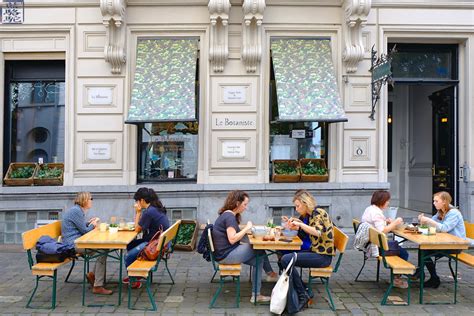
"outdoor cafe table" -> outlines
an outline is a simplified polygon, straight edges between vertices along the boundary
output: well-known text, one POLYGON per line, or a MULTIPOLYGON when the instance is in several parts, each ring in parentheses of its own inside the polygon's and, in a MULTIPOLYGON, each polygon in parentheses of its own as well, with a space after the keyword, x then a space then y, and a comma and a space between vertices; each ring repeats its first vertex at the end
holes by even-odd
POLYGON ((401 230, 394 230, 393 233, 398 236, 414 243, 418 245, 418 263, 420 270, 420 288, 419 303, 423 304, 424 271, 424 264, 426 259, 435 254, 447 257, 455 261, 454 284, 454 304, 456 304, 457 286, 457 280, 458 254, 452 252, 460 251, 469 248, 469 242, 463 239, 448 233, 437 233, 434 235, 426 235, 415 233, 400 229, 401 230), (426 255, 424 253, 428 251, 426 255))
MULTIPOLYGON (((298 251, 301 249, 302 243, 301 239, 297 236, 293 237, 291 242, 286 242, 278 240, 279 241, 265 241, 260 237, 254 237, 253 235, 249 235, 249 240, 254 250, 265 250, 270 252, 270 254, 276 253, 276 251, 298 251)), ((260 257, 266 255, 266 254, 263 255, 257 254, 256 259, 256 268, 259 263, 260 257)), ((259 269, 255 268, 255 280, 259 279, 258 278, 258 273, 260 273, 259 269)), ((256 291, 256 282, 254 282, 254 294, 256 291)), ((257 297, 255 294, 254 304, 256 304, 257 297)))
POLYGON ((118 304, 121 305, 122 286, 123 252, 123 251, 132 240, 136 237, 137 233, 134 231, 120 231, 116 233, 110 233, 109 231, 101 232, 99 229, 95 229, 75 240, 76 247, 84 249, 84 266, 82 286, 83 290, 82 297, 82 305, 85 306, 85 291, 87 267, 89 267, 89 261, 94 258, 104 255, 119 261, 118 304), (114 251, 118 251, 119 255, 117 257, 109 254, 114 251))

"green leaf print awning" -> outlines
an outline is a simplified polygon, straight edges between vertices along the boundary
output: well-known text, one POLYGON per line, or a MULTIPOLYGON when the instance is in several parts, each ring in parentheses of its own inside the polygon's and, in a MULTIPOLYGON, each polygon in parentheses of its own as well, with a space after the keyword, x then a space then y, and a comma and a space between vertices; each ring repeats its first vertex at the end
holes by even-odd
POLYGON ((271 46, 276 85, 278 104, 278 121, 303 121, 336 122, 347 121, 340 97, 335 75, 329 39, 272 39, 271 46))
POLYGON ((174 39, 139 39, 137 44, 136 65, 130 104, 126 123, 162 122, 169 121, 196 121, 196 99, 195 95, 198 42, 197 38, 174 39))

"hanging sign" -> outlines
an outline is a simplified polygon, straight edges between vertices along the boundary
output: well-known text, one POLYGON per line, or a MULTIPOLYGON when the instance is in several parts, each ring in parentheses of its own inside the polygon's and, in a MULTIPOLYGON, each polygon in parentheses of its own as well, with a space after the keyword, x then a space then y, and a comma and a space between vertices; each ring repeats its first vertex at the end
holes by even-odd
POLYGON ((373 45, 371 53, 371 67, 369 71, 372 73, 372 107, 370 116, 371 120, 375 120, 375 108, 377 103, 380 98, 380 93, 382 86, 388 83, 393 85, 392 78, 391 63, 393 54, 396 52, 396 44, 388 54, 381 54, 380 57, 377 57, 377 51, 374 49, 375 45, 373 45))

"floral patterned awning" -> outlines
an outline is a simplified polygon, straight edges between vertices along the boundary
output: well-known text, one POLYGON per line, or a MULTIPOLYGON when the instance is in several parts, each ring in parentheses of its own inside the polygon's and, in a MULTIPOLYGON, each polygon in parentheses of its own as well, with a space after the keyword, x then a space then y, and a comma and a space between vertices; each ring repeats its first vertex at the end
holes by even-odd
POLYGON ((278 101, 278 121, 305 121, 334 122, 347 121, 340 97, 335 75, 329 39, 272 39, 271 44, 274 71, 275 75, 278 101))
POLYGON ((137 46, 136 66, 129 110, 126 123, 160 122, 167 121, 191 121, 196 120, 196 101, 195 96, 197 56, 198 50, 198 39, 183 38, 179 39, 139 39, 137 46))

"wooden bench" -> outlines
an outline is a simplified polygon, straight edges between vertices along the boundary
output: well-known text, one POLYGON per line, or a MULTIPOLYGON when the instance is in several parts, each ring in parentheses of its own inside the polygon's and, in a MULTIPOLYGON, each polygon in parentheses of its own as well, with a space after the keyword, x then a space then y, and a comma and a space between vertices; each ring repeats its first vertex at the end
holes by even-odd
MULTIPOLYGON (((363 253, 363 263, 354 281, 357 282, 365 282, 369 281, 372 282, 369 280, 359 280, 359 277, 364 268, 366 263, 369 259, 369 257, 367 253, 362 250, 358 250, 363 253)), ((381 257, 380 256, 376 258, 377 260, 376 282, 379 282, 380 268, 381 257)), ((354 232, 354 236, 357 232, 358 228, 361 223, 358 219, 353 219, 352 222, 354 232)))
POLYGON ((213 308, 216 301, 224 286, 225 279, 229 277, 233 279, 231 280, 236 283, 236 301, 235 306, 239 309, 240 299, 240 282, 241 268, 241 264, 219 264, 216 260, 214 256, 214 251, 215 251, 212 237, 212 233, 210 229, 208 231, 208 240, 210 252, 211 261, 214 269, 214 275, 219 272, 219 287, 213 297, 209 306, 209 308, 213 308))
POLYGON ((34 249, 39 238, 46 235, 56 239, 61 235, 61 221, 57 221, 28 231, 27 231, 22 234, 23 248, 26 250, 28 258, 28 263, 33 275, 36 276, 36 285, 25 307, 32 308, 30 305, 39 285, 39 281, 44 281, 43 278, 52 279, 53 284, 52 289, 52 302, 51 307, 53 310, 56 306, 56 296, 57 274, 57 269, 72 261, 69 258, 59 263, 35 263, 31 250, 34 249))
MULTIPOLYGON (((381 259, 383 263, 385 268, 390 269, 390 283, 389 287, 385 293, 381 303, 381 305, 396 305, 394 304, 387 304, 387 299, 393 287, 394 283, 394 274, 404 274, 411 275, 415 273, 416 268, 414 265, 398 256, 385 256, 385 252, 389 250, 387 238, 385 234, 371 227, 369 230, 370 242, 378 246, 381 259)), ((410 280, 408 277, 408 283, 407 304, 404 305, 410 305, 410 280)))
POLYGON ((334 268, 331 266, 320 268, 310 268, 309 278, 308 285, 309 290, 312 292, 311 283, 312 279, 316 278, 320 278, 325 286, 326 290, 329 300, 330 308, 334 311, 336 310, 331 294, 329 287, 329 279, 334 272, 335 274, 338 270, 349 239, 349 237, 338 228, 334 226, 333 228, 334 236, 334 246, 339 253, 337 261, 334 268))
MULTIPOLYGON (((127 268, 129 278, 128 291, 128 309, 137 309, 131 303, 131 285, 135 282, 140 282, 145 284, 147 293, 152 306, 151 310, 156 311, 157 309, 153 295, 150 288, 152 281, 153 272, 157 270, 159 264, 162 260, 166 262, 169 252, 165 251, 165 245, 171 244, 171 250, 174 245, 175 239, 178 232, 181 220, 176 222, 160 235, 158 242, 158 251, 161 253, 156 260, 152 261, 140 260, 136 260, 129 266, 127 268), (144 280, 137 280, 138 277, 144 278, 144 280)), ((171 275, 166 264, 167 273, 171 275)), ((144 310, 150 310, 149 308, 144 310)))

